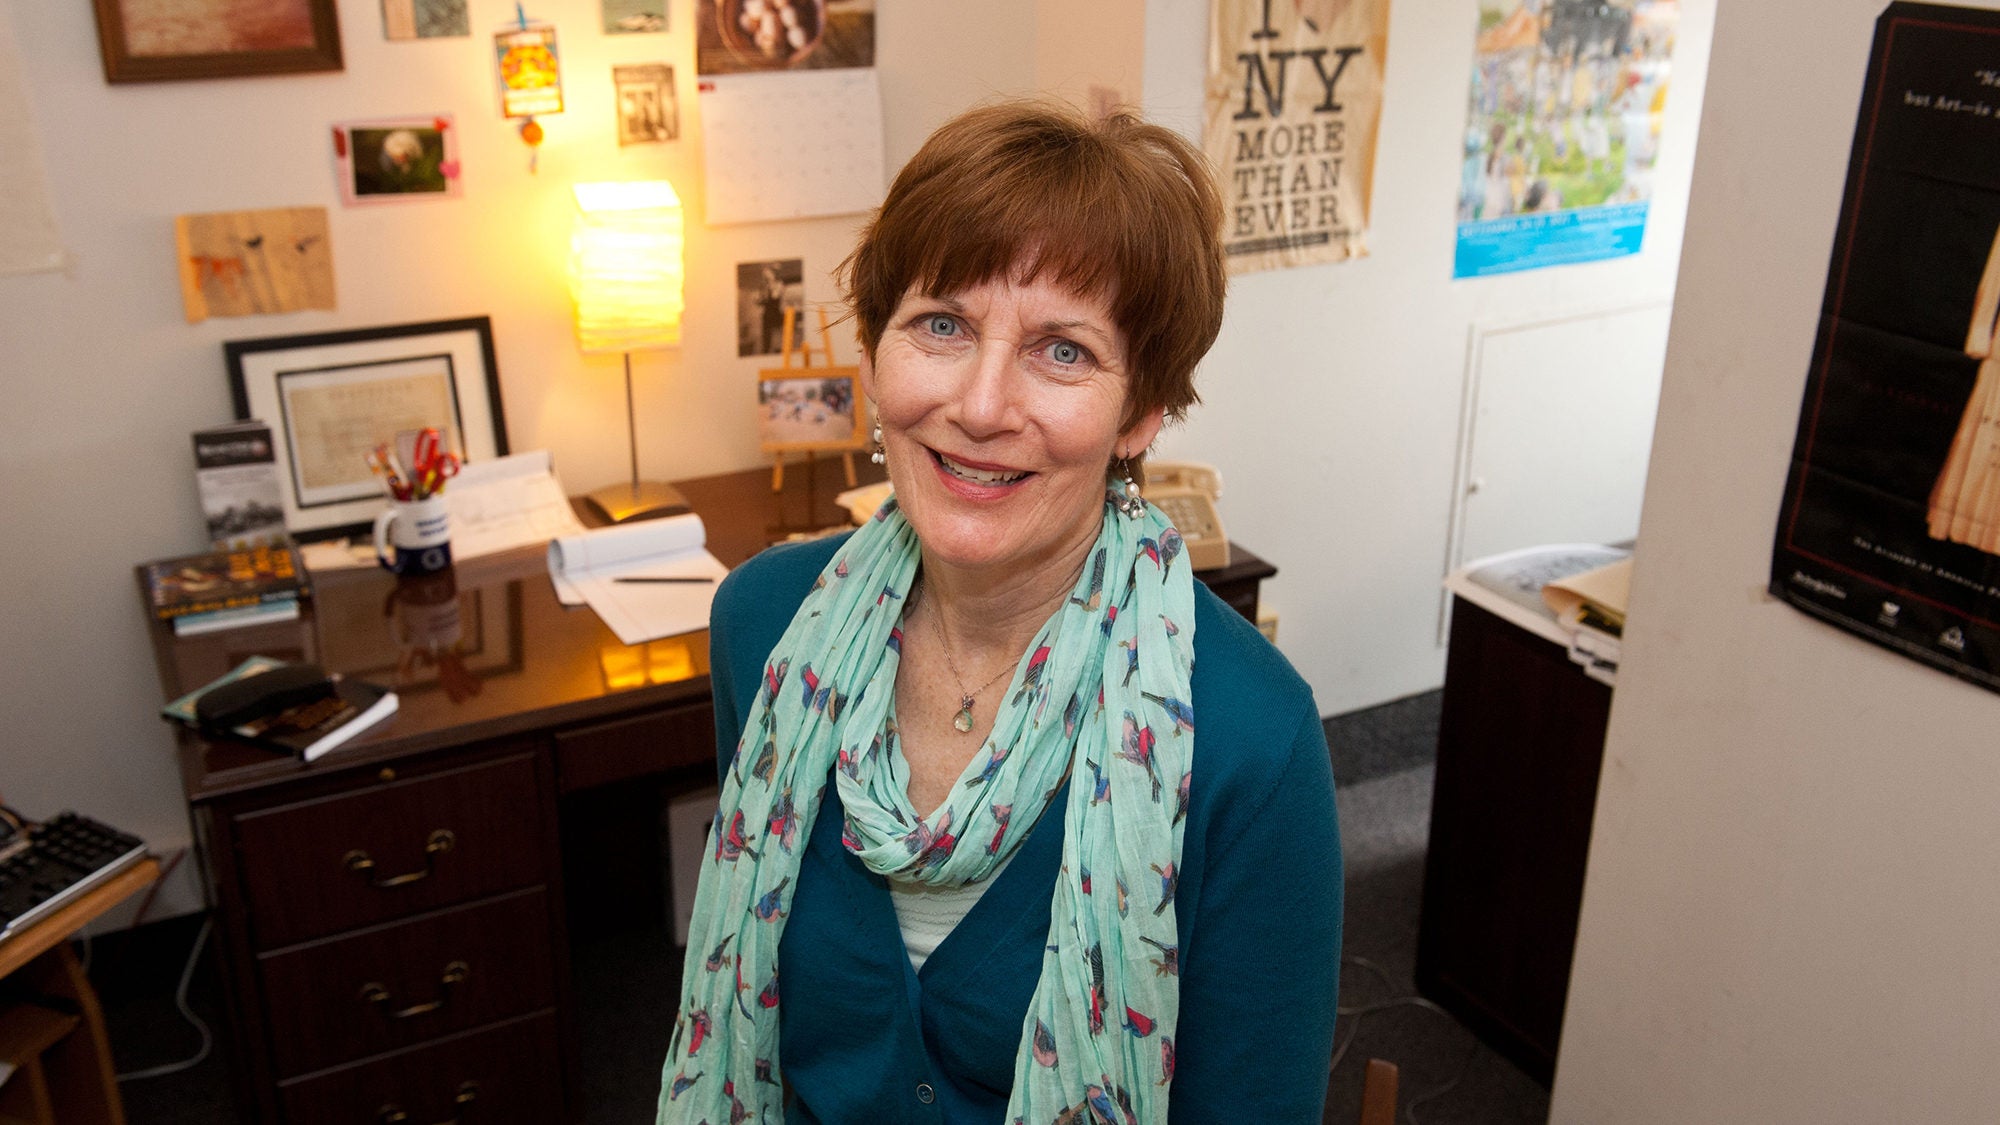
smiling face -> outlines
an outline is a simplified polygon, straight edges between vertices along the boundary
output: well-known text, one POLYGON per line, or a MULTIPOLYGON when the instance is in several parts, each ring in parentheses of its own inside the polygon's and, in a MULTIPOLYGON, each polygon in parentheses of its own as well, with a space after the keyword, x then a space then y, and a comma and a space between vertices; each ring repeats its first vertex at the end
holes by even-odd
POLYGON ((941 298, 909 290, 889 318, 872 356, 863 355, 862 384, 877 405, 889 469, 900 506, 922 542, 927 565, 948 567, 971 576, 1047 575, 1066 582, 1096 538, 1102 517, 1107 466, 1113 458, 1143 451, 1159 430, 1163 411, 1155 408, 1121 431, 1130 379, 1126 342, 1103 300, 1078 295, 1044 277, 1028 281, 994 279, 941 298))

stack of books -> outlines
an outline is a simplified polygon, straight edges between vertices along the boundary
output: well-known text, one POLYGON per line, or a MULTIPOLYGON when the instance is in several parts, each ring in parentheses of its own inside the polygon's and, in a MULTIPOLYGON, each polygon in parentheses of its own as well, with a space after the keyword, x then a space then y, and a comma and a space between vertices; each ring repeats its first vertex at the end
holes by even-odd
POLYGON ((183 636, 246 625, 294 619, 299 615, 299 600, 309 592, 297 550, 289 545, 265 545, 237 550, 223 550, 156 561, 143 566, 146 595, 154 616, 172 621, 176 635, 183 636))

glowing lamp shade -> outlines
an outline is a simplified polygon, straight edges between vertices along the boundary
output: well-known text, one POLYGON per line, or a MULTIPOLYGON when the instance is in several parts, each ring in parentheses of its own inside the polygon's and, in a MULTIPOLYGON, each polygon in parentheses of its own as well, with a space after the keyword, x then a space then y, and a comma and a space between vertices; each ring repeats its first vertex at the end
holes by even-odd
POLYGON ((611 485, 586 494, 597 511, 613 523, 688 511, 684 498, 669 485, 639 479, 631 352, 679 345, 683 307, 683 209, 671 183, 656 181, 575 184, 578 209, 571 240, 571 276, 576 335, 584 353, 623 353, 632 475, 628 484, 611 485))
POLYGON ((679 345, 683 307, 683 209, 670 182, 657 181, 575 184, 578 212, 571 241, 571 275, 577 339, 585 353, 626 352, 679 345))

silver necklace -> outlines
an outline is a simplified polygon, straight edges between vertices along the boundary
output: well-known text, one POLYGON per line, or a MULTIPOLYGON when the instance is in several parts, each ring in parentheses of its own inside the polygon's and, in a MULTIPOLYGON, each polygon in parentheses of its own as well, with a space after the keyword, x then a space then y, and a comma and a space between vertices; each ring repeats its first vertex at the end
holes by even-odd
POLYGON ((949 644, 941 625, 942 611, 933 614, 933 631, 939 641, 947 665, 958 685, 961 695, 961 707, 952 720, 954 728, 962 733, 971 733, 974 728, 973 708, 977 694, 984 691, 1013 669, 1013 665, 1008 665, 973 692, 965 692, 964 678, 957 668, 951 654, 949 644))

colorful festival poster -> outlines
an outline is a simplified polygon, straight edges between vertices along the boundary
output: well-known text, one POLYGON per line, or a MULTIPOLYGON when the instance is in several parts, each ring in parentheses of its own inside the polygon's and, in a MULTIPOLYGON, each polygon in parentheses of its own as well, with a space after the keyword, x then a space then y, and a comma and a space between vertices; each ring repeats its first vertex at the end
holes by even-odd
POLYGON ((1636 254, 1643 243, 1679 14, 1679 0, 1481 0, 1460 186, 1454 277, 1465 278, 1636 254))
POLYGON ((1895 2, 1880 16, 1857 122, 1811 365, 1774 544, 1770 590, 1797 608, 1900 653, 2000 692, 2000 12, 1895 2))
POLYGON ((525 26, 515 26, 495 34, 495 50, 502 90, 503 114, 510 119, 563 112, 563 99, 555 29, 552 25, 531 23, 525 26))
POLYGON ((1366 254, 1365 240, 1382 95, 1389 0, 1212 0, 1204 146, 1217 171, 1225 206, 1224 244, 1231 274, 1344 260, 1366 254))

